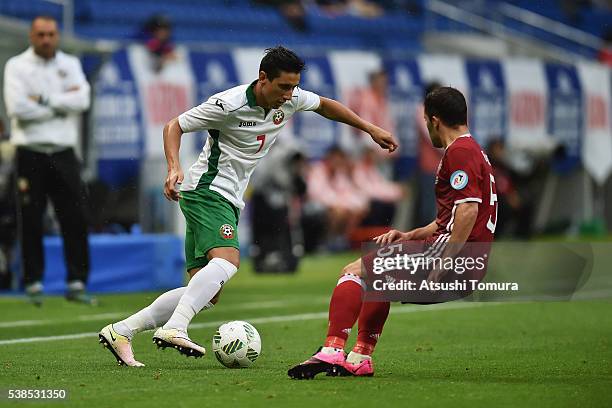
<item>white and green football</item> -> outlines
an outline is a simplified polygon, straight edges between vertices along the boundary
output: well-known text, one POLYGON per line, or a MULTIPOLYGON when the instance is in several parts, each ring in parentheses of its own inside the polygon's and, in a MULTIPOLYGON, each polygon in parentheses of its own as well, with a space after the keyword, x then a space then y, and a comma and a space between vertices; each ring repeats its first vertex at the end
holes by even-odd
POLYGON ((231 368, 246 368, 253 364, 258 357, 261 351, 261 339, 259 334, 255 327, 244 321, 231 321, 220 326, 213 337, 212 344, 212 349, 219 362, 226 367, 231 368))

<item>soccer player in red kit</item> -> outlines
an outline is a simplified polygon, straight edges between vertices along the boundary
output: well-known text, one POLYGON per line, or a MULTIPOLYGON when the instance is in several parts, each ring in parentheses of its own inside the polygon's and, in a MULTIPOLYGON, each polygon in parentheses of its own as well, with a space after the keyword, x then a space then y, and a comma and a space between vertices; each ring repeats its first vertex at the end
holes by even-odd
MULTIPOLYGON (((429 93, 424 102, 425 119, 433 146, 446 149, 438 168, 435 184, 437 216, 429 225, 406 232, 392 230, 375 238, 376 244, 385 245, 400 241, 409 241, 422 248, 424 256, 439 256, 444 259, 454 257, 466 249, 465 243, 483 243, 486 252, 493 241, 497 216, 497 197, 494 177, 488 158, 470 134, 467 125, 467 106, 463 94, 452 87, 441 87, 429 93)), ((365 256, 349 264, 345 267, 333 292, 329 308, 329 326, 324 346, 308 360, 290 369, 287 374, 294 379, 309 379, 322 372, 333 375, 371 376, 374 372, 371 355, 380 336, 390 308, 390 301, 363 302, 365 256), (344 353, 345 343, 353 326, 358 320, 358 335, 356 344, 348 356, 344 353)), ((426 280, 433 283, 442 282, 450 271, 435 267, 427 271, 426 280)), ((479 280, 484 277, 484 272, 475 278, 479 280)))

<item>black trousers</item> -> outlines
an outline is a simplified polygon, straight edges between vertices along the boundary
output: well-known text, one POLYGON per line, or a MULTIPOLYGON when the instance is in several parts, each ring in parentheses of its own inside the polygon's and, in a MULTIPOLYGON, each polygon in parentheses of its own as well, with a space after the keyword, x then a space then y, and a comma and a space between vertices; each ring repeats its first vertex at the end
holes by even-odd
POLYGON ((90 262, 89 257, 89 247, 87 238, 86 191, 80 177, 80 165, 72 148, 53 153, 42 153, 18 146, 16 154, 16 176, 18 227, 18 232, 21 245, 21 257, 25 285, 42 280, 44 268, 43 233, 43 216, 49 197, 54 207, 61 229, 64 245, 64 255, 68 273, 67 281, 79 280, 86 283, 89 273, 90 262))

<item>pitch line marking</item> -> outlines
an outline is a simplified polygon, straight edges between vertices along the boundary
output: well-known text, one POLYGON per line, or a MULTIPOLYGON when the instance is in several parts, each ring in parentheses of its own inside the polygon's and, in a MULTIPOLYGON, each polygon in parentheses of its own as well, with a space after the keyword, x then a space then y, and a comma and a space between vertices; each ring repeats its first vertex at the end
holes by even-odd
MULTIPOLYGON (((488 305, 498 305, 504 303, 476 303, 460 302, 435 305, 409 306, 399 306, 391 310, 391 314, 397 314, 412 313, 424 311, 453 310, 478 307, 482 307, 488 305)), ((263 324, 296 321, 301 321, 323 319, 328 316, 328 311, 322 312, 297 314, 248 318, 243 320, 247 321, 252 324, 263 324)), ((98 332, 85 332, 65 335, 34 337, 0 340, 0 346, 16 344, 43 342, 78 339, 85 338, 93 338, 98 335, 98 332)), ((216 327, 228 321, 223 320, 199 323, 195 323, 189 326, 190 329, 198 329, 216 327)))
MULTIPOLYGON (((524 302, 456 302, 431 305, 409 305, 399 306, 391 309, 391 314, 397 314, 412 313, 425 311, 451 310, 509 304, 526 303, 524 302)), ((262 324, 293 321, 301 321, 322 319, 328 316, 328 312, 318 312, 316 313, 310 313, 249 318, 245 320, 253 324, 262 324)), ((94 337, 99 333, 95 332, 88 332, 86 333, 78 333, 65 335, 23 338, 0 340, 0 346, 6 345, 27 343, 77 339, 90 337, 94 337)), ((576 297, 582 300, 592 300, 609 298, 610 292, 606 290, 598 291, 588 292, 576 297)), ((227 320, 214 321, 199 323, 194 323, 188 327, 195 329, 215 327, 227 322, 227 320)))
MULTIPOLYGON (((64 324, 74 323, 75 320, 82 321, 97 321, 111 319, 117 319, 129 316, 122 312, 111 312, 107 313, 95 314, 77 316, 76 318, 68 320, 62 319, 20 320, 16 321, 0 322, 0 329, 5 328, 30 327, 38 326, 64 324)), ((249 302, 233 305, 223 306, 222 311, 245 310, 276 309, 298 304, 303 304, 302 300, 294 300, 290 301, 271 301, 249 302)), ((308 304, 323 304, 329 302, 329 297, 316 297, 308 299, 308 304)))

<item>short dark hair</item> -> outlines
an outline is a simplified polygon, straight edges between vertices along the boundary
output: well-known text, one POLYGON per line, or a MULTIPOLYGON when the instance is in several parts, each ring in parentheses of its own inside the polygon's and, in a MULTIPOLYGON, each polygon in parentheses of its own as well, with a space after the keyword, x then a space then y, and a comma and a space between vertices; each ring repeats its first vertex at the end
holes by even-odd
POLYGON ((158 29, 172 29, 172 23, 169 18, 164 15, 160 14, 155 14, 147 19, 144 25, 144 30, 148 33, 154 33, 158 29))
POLYGON ((299 73, 303 71, 305 67, 305 62, 296 54, 292 51, 282 46, 276 46, 276 47, 265 49, 265 55, 261 61, 259 70, 265 72, 269 80, 272 80, 280 76, 281 71, 293 73, 299 73))
POLYGON ((451 87, 440 87, 428 93, 425 98, 424 107, 425 113, 430 120, 434 116, 439 118, 446 126, 453 127, 467 124, 467 105, 464 95, 456 89, 451 87))
POLYGON ((436 80, 435 80, 426 84, 425 89, 425 91, 423 95, 423 99, 425 99, 427 95, 428 94, 434 90, 441 87, 442 86, 440 82, 436 80))
POLYGON ((57 19, 54 17, 50 15, 36 15, 31 21, 30 27, 32 28, 34 24, 37 20, 52 21, 59 25, 57 19))

